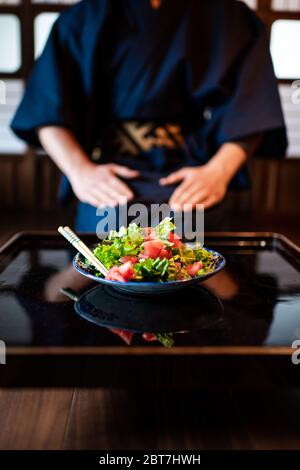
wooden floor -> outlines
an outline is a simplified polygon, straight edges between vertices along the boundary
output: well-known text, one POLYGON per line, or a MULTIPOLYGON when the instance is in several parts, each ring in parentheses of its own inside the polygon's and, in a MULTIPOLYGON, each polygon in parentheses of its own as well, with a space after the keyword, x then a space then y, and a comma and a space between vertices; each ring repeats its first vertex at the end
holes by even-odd
MULTIPOLYGON (((0 389, 0 449, 165 449, 300 449, 300 389, 285 388, 281 389, 231 389, 227 388, 177 391, 154 390, 94 389, 30 389, 0 389)), ((41 218, 37 215, 29 218, 22 214, 18 217, 11 214, 1 221, 0 243, 4 242, 11 234, 24 229, 55 229, 61 222, 61 215, 45 216, 41 218)), ((256 226, 239 225, 240 230, 259 229, 283 231, 296 242, 300 242, 300 231, 293 222, 291 224, 275 225, 269 225, 258 222, 256 226)))
POLYGON ((300 431, 299 427, 300 405, 300 390, 288 390, 269 393, 267 391, 197 390, 181 392, 171 391, 144 392, 140 393, 125 390, 97 389, 92 390, 78 389, 70 389, 30 390, 0 390, 0 415, 1 419, 0 440, 0 449, 129 449, 166 449, 170 450, 187 449, 211 450, 218 449, 277 450, 300 449, 300 431))

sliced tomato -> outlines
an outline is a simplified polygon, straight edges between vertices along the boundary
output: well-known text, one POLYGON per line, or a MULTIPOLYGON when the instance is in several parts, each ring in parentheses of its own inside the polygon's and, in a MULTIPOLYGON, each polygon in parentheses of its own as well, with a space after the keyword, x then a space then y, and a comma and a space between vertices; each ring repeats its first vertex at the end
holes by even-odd
POLYGON ((163 243, 159 240, 150 240, 152 241, 148 241, 144 242, 144 250, 142 253, 145 257, 155 259, 158 257, 163 247, 163 243))
POLYGON ((135 276, 135 272, 133 268, 133 265, 131 261, 129 261, 127 262, 118 268, 119 273, 127 280, 133 279, 135 276))
POLYGON ((120 258, 120 261, 123 265, 124 264, 130 261, 133 265, 134 264, 138 262, 138 257, 133 255, 127 255, 120 258))
POLYGON ((147 227, 143 229, 144 234, 145 238, 145 241, 148 241, 156 239, 156 234, 155 230, 151 227, 147 227))
POLYGON ((148 259, 149 257, 149 256, 143 253, 140 253, 138 256, 139 259, 148 259))
POLYGON ((121 282, 127 282, 127 279, 119 272, 119 268, 116 266, 115 266, 111 268, 105 278, 108 280, 116 281, 121 282))
POLYGON ((116 274, 119 274, 118 268, 117 266, 113 266, 109 271, 107 275, 106 274, 106 279, 110 278, 116 274))
POLYGON ((159 255, 159 257, 163 259, 164 258, 170 259, 172 257, 172 253, 170 249, 167 247, 163 247, 160 252, 159 255))
POLYGON ((186 269, 188 273, 189 274, 194 277, 195 276, 197 276, 198 271, 202 269, 203 267, 203 265, 201 261, 199 261, 187 266, 186 269))
POLYGON ((175 264, 178 270, 179 270, 183 267, 182 266, 181 262, 175 262, 175 264))
POLYGON ((127 331, 119 329, 113 328, 108 328, 109 330, 117 335, 123 340, 124 340, 127 345, 129 345, 131 344, 134 333, 127 331))
POLYGON ((143 335, 143 339, 148 342, 152 342, 157 340, 156 336, 152 333, 144 333, 143 335))
POLYGON ((168 241, 171 243, 173 243, 173 247, 176 248, 180 248, 183 244, 179 235, 171 231, 168 237, 168 241))

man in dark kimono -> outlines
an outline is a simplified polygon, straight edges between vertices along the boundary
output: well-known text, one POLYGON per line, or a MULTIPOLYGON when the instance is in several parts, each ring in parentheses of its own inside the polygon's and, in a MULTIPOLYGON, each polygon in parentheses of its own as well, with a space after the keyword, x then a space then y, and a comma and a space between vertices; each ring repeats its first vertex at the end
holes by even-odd
POLYGON ((286 136, 276 81, 269 52, 267 35, 263 24, 245 4, 234 0, 84 0, 63 13, 54 26, 43 53, 35 65, 22 102, 12 123, 12 128, 17 135, 34 145, 42 145, 64 174, 63 198, 73 193, 78 197, 77 230, 94 230, 97 222, 95 206, 116 206, 125 199, 150 203, 168 202, 173 209, 182 209, 185 204, 204 204, 207 210, 224 200, 228 188, 248 189, 249 182, 245 164, 248 157, 255 153, 268 157, 282 157, 286 148, 286 136))

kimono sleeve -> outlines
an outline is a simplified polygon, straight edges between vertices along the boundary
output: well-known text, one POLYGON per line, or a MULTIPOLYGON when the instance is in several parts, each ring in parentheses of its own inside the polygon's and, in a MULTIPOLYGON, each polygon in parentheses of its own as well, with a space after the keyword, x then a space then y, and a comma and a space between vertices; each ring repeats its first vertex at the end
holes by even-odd
POLYGON ((235 84, 233 94, 220 111, 219 122, 216 135, 217 145, 219 146, 226 142, 239 140, 258 133, 263 136, 262 144, 256 153, 266 157, 284 157, 287 145, 286 131, 282 112, 277 83, 269 50, 269 44, 267 34, 264 26, 258 18, 243 4, 243 13, 253 33, 253 38, 236 69, 234 80, 235 84))
POLYGON ((43 52, 36 62, 28 81, 25 93, 11 124, 12 130, 22 139, 35 146, 40 146, 36 131, 40 126, 55 125, 68 128, 80 138, 80 133, 82 128, 80 120, 83 113, 83 94, 82 79, 77 55, 75 38, 62 28, 59 18, 54 25, 43 52))

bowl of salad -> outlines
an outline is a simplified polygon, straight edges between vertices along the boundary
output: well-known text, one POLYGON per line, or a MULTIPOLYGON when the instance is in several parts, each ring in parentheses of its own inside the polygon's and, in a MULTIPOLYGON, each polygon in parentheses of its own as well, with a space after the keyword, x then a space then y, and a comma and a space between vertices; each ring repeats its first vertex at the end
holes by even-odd
POLYGON ((123 227, 118 231, 111 231, 108 237, 92 249, 94 255, 108 268, 108 273, 105 277, 100 273, 78 252, 73 262, 75 269, 83 275, 95 281, 117 289, 124 292, 139 294, 157 294, 168 293, 203 281, 218 273, 226 264, 225 258, 216 251, 206 248, 199 244, 185 244, 175 232, 176 228, 171 218, 166 218, 155 227, 140 228, 136 223, 129 224, 127 228, 123 227))

